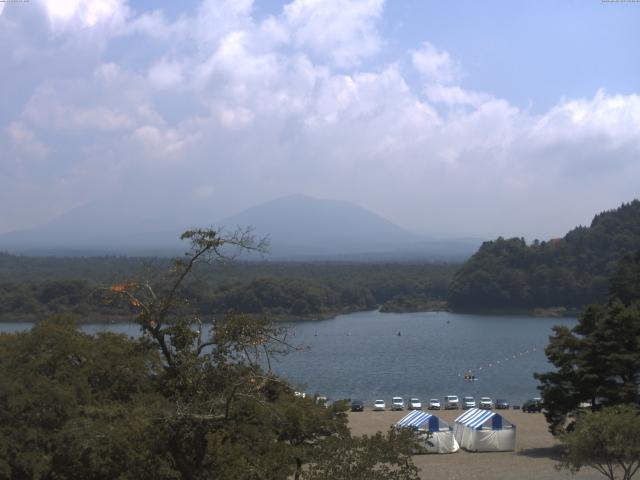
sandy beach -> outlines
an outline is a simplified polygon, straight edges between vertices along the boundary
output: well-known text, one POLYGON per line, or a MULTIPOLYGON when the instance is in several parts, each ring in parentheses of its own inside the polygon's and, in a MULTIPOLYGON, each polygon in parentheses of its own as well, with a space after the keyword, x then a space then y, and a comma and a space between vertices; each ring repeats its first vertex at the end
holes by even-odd
MULTIPOLYGON (((481 479, 521 480, 526 479, 539 480, 562 479, 594 480, 604 478, 592 469, 584 469, 574 476, 565 470, 559 471, 554 468, 557 463, 559 452, 557 443, 548 431, 543 414, 529 414, 514 410, 499 410, 500 413, 517 427, 516 451, 511 452, 472 453, 461 450, 453 454, 438 454, 416 455, 413 460, 420 469, 420 478, 425 479, 469 480, 481 479)), ((354 435, 372 434, 378 431, 385 431, 393 424, 405 415, 408 411, 398 412, 375 412, 368 408, 363 412, 349 412, 349 423, 354 435)), ((431 411, 451 425, 456 416, 460 415, 461 410, 431 411)))

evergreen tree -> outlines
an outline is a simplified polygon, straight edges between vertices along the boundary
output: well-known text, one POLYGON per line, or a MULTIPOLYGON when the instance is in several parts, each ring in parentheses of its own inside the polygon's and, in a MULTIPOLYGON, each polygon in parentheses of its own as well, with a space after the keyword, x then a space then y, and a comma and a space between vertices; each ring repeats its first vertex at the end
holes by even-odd
MULTIPOLYGON (((449 287, 449 302, 455 309, 472 308, 488 308, 492 309, 552 307, 580 308, 587 304, 607 301, 608 279, 614 275, 618 262, 624 257, 629 264, 634 260, 627 256, 640 249, 640 200, 635 200, 614 210, 601 213, 595 216, 589 227, 576 227, 563 237, 544 242, 534 241, 529 245, 521 238, 505 239, 501 237, 494 241, 486 242, 479 249, 456 273, 449 287)), ((624 294, 621 290, 619 298, 625 302, 629 295, 637 295, 637 291, 624 294)), ((629 279, 624 272, 619 282, 624 282, 629 279)))
POLYGON ((639 400, 640 372, 640 296, 636 296, 640 286, 640 262, 625 259, 620 264, 612 286, 610 301, 604 305, 592 305, 587 308, 574 328, 554 327, 554 333, 545 351, 551 363, 556 367, 555 371, 537 374, 546 410, 545 414, 553 433, 561 433, 572 423, 580 412, 580 405, 588 401, 594 410, 601 406, 635 403, 639 400))

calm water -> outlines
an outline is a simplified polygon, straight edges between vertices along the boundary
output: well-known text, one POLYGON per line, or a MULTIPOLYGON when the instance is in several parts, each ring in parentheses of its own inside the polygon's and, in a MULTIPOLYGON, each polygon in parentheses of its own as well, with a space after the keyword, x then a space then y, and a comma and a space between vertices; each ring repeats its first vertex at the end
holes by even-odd
MULTIPOLYGON (((285 323, 290 330, 289 340, 296 345, 305 345, 309 348, 278 359, 273 365, 274 371, 309 393, 319 392, 332 398, 360 398, 370 403, 379 397, 389 402, 392 395, 417 396, 424 400, 449 394, 500 397, 519 403, 537 393, 533 372, 550 369, 543 352, 554 324, 574 326, 576 319, 538 318, 523 316, 503 316, 459 314, 436 312, 397 314, 384 314, 373 311, 339 316, 331 320, 285 323), (470 369, 478 381, 464 381, 464 373, 470 369)), ((84 331, 92 332, 108 330, 134 335, 138 334, 138 326, 130 324, 83 326, 84 331)), ((15 331, 30 327, 24 324, 0 324, 0 331, 15 331)))

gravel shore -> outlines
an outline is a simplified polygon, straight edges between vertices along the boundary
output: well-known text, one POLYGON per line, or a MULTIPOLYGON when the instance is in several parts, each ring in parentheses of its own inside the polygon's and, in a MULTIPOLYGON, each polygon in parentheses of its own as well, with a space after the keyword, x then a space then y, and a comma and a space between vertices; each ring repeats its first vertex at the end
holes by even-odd
MULTIPOLYGON (((516 450, 512 452, 471 453, 461 450, 453 454, 438 454, 416 455, 414 461, 421 471, 421 479, 474 480, 484 479, 521 480, 525 479, 540 480, 561 479, 594 480, 604 478, 593 469, 584 469, 574 476, 565 470, 559 471, 554 468, 557 463, 560 452, 556 441, 548 431, 543 414, 530 414, 515 410, 499 410, 501 414, 517 428, 516 450)), ((377 413, 367 409, 363 412, 349 412, 349 423, 354 435, 373 434, 379 431, 385 431, 408 412, 386 411, 377 413)), ((452 425, 454 420, 463 411, 430 411, 452 425)))

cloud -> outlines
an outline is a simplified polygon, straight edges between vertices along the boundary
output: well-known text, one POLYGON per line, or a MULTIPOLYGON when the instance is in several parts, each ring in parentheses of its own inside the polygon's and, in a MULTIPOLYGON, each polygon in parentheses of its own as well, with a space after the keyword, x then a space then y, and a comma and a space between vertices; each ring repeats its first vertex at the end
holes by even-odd
POLYGON ((425 42, 419 50, 413 50, 411 53, 411 59, 413 67, 417 70, 424 79, 433 82, 449 84, 458 79, 460 75, 459 68, 452 59, 448 52, 438 49, 431 43, 425 42))
POLYGON ((382 42, 376 29, 376 24, 382 14, 383 0, 295 0, 284 7, 284 16, 296 46, 301 49, 307 49, 322 58, 327 58, 337 66, 346 67, 359 64, 361 60, 376 53, 379 49, 382 42))
POLYGON ((148 74, 148 79, 151 84, 161 89, 171 88, 182 84, 185 78, 183 65, 175 61, 169 61, 165 59, 161 59, 150 68, 148 74))
POLYGON ((0 200, 7 205, 19 198, 23 214, 0 219, 0 232, 35 223, 78 204, 116 193, 136 204, 140 198, 191 199, 216 219, 272 197, 296 192, 355 201, 417 231, 466 235, 557 235, 575 223, 574 219, 636 196, 640 147, 640 97, 598 91, 588 98, 565 98, 547 111, 536 115, 494 94, 466 88, 461 83, 462 66, 444 49, 427 42, 390 61, 379 55, 386 41, 377 30, 383 16, 383 1, 293 0, 273 15, 257 15, 252 1, 205 0, 195 9, 172 20, 161 11, 137 12, 125 1, 76 1, 60 6, 46 1, 32 12, 7 8, 0 17, 0 34, 7 45, 0 58, 14 74, 1 94, 7 108, 0 112, 0 147, 4 153, 0 200))
POLYGON ((437 103, 442 103, 450 106, 461 105, 468 105, 478 107, 492 98, 489 94, 475 92, 466 90, 457 85, 446 85, 435 83, 428 83, 425 87, 425 93, 430 102, 437 103))
MULTIPOLYGON (((33 131, 20 122, 12 122, 7 129, 8 136, 16 154, 15 159, 22 157, 33 159, 41 160, 46 158, 50 152, 49 148, 39 140, 33 131)), ((11 156, 5 158, 11 159, 11 156)))
POLYGON ((128 8, 123 0, 43 0, 52 27, 54 31, 59 32, 77 26, 84 28, 94 28, 102 24, 109 24, 109 26, 115 28, 121 26, 126 20, 130 13, 128 8))

